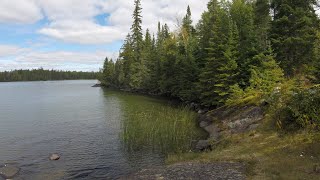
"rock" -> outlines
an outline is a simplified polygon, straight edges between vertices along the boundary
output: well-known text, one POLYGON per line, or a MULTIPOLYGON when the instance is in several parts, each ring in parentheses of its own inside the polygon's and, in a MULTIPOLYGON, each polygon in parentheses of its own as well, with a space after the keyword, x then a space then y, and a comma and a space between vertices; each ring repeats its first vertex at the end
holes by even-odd
POLYGON ((204 128, 211 125, 213 123, 206 121, 201 121, 199 124, 200 127, 203 128, 204 128))
POLYGON ((250 108, 244 108, 243 112, 238 112, 240 113, 236 116, 226 120, 228 129, 229 129, 234 133, 239 133, 244 132, 249 130, 253 130, 257 128, 259 126, 259 122, 263 119, 263 113, 261 108, 259 107, 252 107, 250 108))
POLYGON ((91 87, 101 87, 103 85, 99 84, 96 84, 91 87))
POLYGON ((211 150, 211 145, 210 140, 199 140, 196 145, 195 149, 198 151, 211 150))
POLYGON ((50 156, 50 160, 55 161, 60 159, 60 156, 57 154, 53 154, 50 156))
POLYGON ((0 175, 4 177, 5 179, 9 179, 14 177, 15 176, 19 173, 20 169, 16 167, 8 165, 3 166, 5 167, 0 168, 0 175))
POLYGON ((209 137, 214 140, 217 141, 218 141, 218 140, 220 137, 220 128, 219 128, 214 124, 212 124, 206 127, 204 127, 204 130, 209 133, 209 137))

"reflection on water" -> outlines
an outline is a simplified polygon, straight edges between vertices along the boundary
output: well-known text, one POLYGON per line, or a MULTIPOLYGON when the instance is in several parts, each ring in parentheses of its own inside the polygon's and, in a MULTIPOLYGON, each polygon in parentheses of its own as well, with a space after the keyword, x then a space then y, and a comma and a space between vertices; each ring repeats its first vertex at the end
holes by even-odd
MULTIPOLYGON (((18 177, 24 179, 113 179, 125 175, 144 167, 163 165, 165 154, 158 151, 148 151, 144 149, 132 151, 127 151, 123 142, 123 125, 131 116, 137 123, 135 114, 139 114, 143 108, 151 115, 150 110, 159 112, 159 108, 150 107, 164 107, 163 101, 145 97, 109 91, 90 87, 95 81, 88 81, 74 81, 30 82, 0 83, 0 166, 6 163, 16 163, 21 168, 18 177), (51 153, 57 153, 61 155, 60 161, 51 162, 48 158, 51 153)), ((137 132, 138 127, 133 126, 132 131, 137 132)), ((147 137, 142 135, 139 139, 147 137)))

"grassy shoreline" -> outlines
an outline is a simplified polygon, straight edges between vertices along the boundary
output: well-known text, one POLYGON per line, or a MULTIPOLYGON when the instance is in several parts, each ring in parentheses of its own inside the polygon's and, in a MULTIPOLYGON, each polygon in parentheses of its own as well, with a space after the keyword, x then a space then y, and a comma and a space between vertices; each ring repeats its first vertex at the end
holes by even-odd
POLYGON ((260 129, 260 130, 233 135, 224 138, 222 142, 216 146, 214 150, 210 152, 177 154, 169 156, 166 162, 169 164, 186 161, 211 162, 223 161, 242 162, 246 164, 248 179, 319 179, 320 177, 319 171, 320 155, 320 133, 303 131, 295 134, 284 134, 273 131, 267 131, 260 129))

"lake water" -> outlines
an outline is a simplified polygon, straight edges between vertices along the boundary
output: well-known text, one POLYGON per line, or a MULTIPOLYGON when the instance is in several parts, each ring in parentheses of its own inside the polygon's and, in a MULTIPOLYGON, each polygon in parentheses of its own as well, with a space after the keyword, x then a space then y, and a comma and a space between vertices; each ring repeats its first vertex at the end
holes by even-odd
POLYGON ((48 179, 115 179, 146 167, 164 165, 165 154, 157 151, 149 151, 143 150, 127 151, 121 139, 122 121, 129 116, 124 109, 131 105, 126 101, 126 97, 133 97, 142 104, 148 104, 147 109, 152 104, 161 104, 166 107, 164 101, 127 94, 119 93, 91 87, 97 81, 87 80, 79 81, 63 81, 29 82, 0 83, 0 166, 11 164, 22 169, 16 178, 37 180, 48 179), (60 161, 48 161, 51 153, 58 153, 61 157, 60 161))

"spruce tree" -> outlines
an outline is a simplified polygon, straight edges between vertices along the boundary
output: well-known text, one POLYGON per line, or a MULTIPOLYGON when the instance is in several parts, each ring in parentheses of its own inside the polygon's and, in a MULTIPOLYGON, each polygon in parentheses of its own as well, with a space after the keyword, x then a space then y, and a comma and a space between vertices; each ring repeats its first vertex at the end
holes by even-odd
POLYGON ((284 68, 286 75, 291 76, 301 73, 303 71, 303 67, 313 61, 314 57, 315 58, 313 53, 316 37, 316 31, 318 27, 318 20, 317 16, 315 12, 314 5, 316 5, 317 0, 293 0, 289 1, 279 0, 272 0, 272 6, 274 19, 272 23, 271 37, 272 45, 274 51, 276 56, 277 61, 280 62, 281 67, 284 68))
POLYGON ((207 11, 205 11, 202 15, 200 20, 197 26, 198 35, 199 43, 199 51, 197 55, 197 62, 198 66, 200 69, 204 68, 205 64, 206 64, 206 60, 208 57, 208 55, 209 39, 212 38, 213 34, 212 28, 216 21, 217 17, 217 11, 220 7, 220 6, 217 0, 210 0, 207 5, 207 11))
POLYGON ((254 20, 255 28, 257 39, 257 48, 259 52, 267 52, 270 47, 269 32, 271 27, 271 23, 270 6, 269 0, 256 0, 256 2, 254 8, 255 17, 254 20))
POLYGON ((239 77, 239 85, 243 88, 249 86, 250 72, 248 67, 257 63, 253 61, 253 57, 258 54, 257 46, 257 38, 256 40, 254 21, 255 20, 254 13, 253 4, 248 0, 234 0, 230 8, 230 12, 232 20, 236 23, 239 33, 239 39, 240 43, 239 50, 239 57, 238 62, 240 72, 239 77))
POLYGON ((132 44, 132 37, 128 34, 121 49, 119 55, 119 59, 124 62, 123 63, 124 79, 123 85, 124 87, 122 88, 130 88, 129 83, 130 85, 130 80, 133 73, 132 69, 131 67, 134 62, 134 52, 132 44))
POLYGON ((115 76, 114 72, 115 68, 114 70, 114 63, 111 58, 110 61, 106 56, 103 67, 102 76, 101 82, 104 86, 109 87, 114 85, 114 74, 115 76))
POLYGON ((239 39, 237 29, 235 24, 231 21, 226 9, 220 8, 217 13, 218 13, 217 19, 214 25, 213 30, 213 36, 210 40, 209 55, 206 65, 203 71, 200 76, 200 80, 199 87, 201 91, 201 100, 203 105, 210 106, 220 106, 224 104, 228 97, 230 92, 230 86, 235 85, 235 78, 237 74, 237 66, 236 59, 238 52, 237 48, 239 43, 239 39))
POLYGON ((186 15, 183 20, 183 24, 179 33, 178 46, 179 49, 176 62, 176 79, 177 83, 174 87, 174 91, 173 94, 178 97, 183 101, 192 101, 196 100, 196 90, 194 85, 198 78, 198 68, 194 56, 196 48, 196 38, 193 25, 192 26, 191 11, 189 6, 188 6, 186 15))
POLYGON ((142 20, 141 11, 142 9, 140 0, 136 0, 134 1, 135 7, 133 14, 133 23, 131 29, 132 45, 133 53, 132 51, 133 58, 132 62, 130 65, 130 72, 131 74, 129 78, 129 88, 134 89, 138 90, 142 89, 144 77, 146 76, 148 70, 146 68, 146 64, 142 61, 141 56, 143 45, 143 37, 141 23, 142 25, 142 20))

